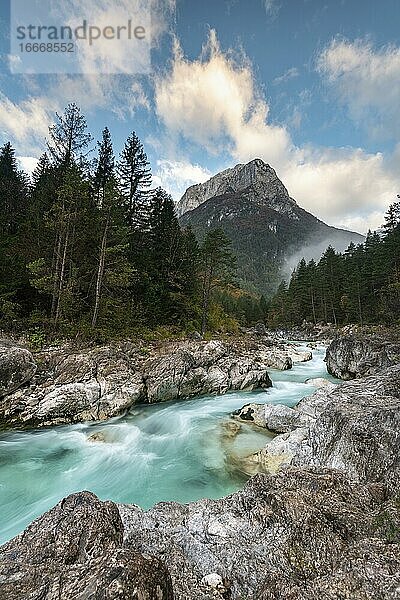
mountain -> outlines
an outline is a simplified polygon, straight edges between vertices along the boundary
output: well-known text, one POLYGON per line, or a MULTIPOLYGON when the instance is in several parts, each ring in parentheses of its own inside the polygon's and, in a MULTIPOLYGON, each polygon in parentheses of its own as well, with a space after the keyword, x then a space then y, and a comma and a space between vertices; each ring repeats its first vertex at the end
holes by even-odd
POLYGON ((357 244, 364 242, 364 237, 357 233, 331 227, 300 207, 288 192, 272 167, 258 158, 245 165, 241 164, 217 174, 206 182, 189 188, 177 205, 177 211, 182 225, 192 227, 197 236, 201 239, 208 229, 222 227, 231 240, 238 259, 238 280, 245 288, 267 295, 271 295, 283 277, 289 273, 303 256, 308 260, 312 258, 318 260, 326 248, 331 245, 338 251, 344 251, 352 241, 357 244))

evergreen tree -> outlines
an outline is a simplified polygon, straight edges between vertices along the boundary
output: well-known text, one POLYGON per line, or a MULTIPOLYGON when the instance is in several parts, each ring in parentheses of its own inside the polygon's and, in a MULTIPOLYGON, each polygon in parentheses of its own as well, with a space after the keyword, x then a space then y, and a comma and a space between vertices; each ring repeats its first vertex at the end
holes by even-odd
POLYGON ((120 157, 118 165, 118 172, 122 193, 125 200, 127 216, 129 224, 134 228, 145 228, 147 219, 149 206, 148 201, 149 196, 148 191, 151 184, 151 173, 149 163, 141 142, 134 131, 128 138, 120 157))
POLYGON ((201 267, 202 289, 202 308, 201 331, 203 336, 207 329, 210 306, 213 291, 216 289, 223 289, 232 283, 236 266, 236 260, 231 249, 231 242, 227 237, 222 229, 221 228, 209 231, 206 237, 201 248, 201 267))
POLYGON ((49 128, 49 133, 48 148, 53 161, 55 165, 64 168, 69 168, 75 163, 82 166, 88 153, 88 146, 92 140, 91 134, 87 132, 87 125, 86 120, 78 107, 74 102, 67 106, 63 115, 56 114, 56 123, 49 128))

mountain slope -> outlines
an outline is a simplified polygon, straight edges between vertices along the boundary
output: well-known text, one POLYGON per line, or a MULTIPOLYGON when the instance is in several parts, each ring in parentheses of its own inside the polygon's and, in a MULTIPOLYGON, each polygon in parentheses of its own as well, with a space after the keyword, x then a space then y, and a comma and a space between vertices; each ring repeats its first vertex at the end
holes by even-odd
POLYGON ((335 228, 327 225, 303 209, 292 199, 272 168, 258 158, 245 165, 240 165, 222 172, 203 184, 189 188, 178 205, 182 226, 191 225, 197 236, 201 239, 208 229, 222 227, 231 240, 238 259, 238 280, 248 289, 270 295, 276 288, 283 275, 290 271, 302 257, 318 259, 329 244, 339 251, 343 251, 351 242, 360 243, 365 239, 359 234, 335 228))

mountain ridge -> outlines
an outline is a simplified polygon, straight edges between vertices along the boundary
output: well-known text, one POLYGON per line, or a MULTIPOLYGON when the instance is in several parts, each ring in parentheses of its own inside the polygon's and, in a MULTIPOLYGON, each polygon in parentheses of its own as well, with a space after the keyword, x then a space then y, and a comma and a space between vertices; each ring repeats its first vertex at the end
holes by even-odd
POLYGON ((338 251, 344 251, 351 242, 360 243, 365 239, 360 234, 328 225, 298 205, 296 201, 292 198, 272 167, 259 159, 254 159, 245 165, 241 164, 217 174, 205 183, 192 186, 185 192, 177 206, 177 210, 182 226, 190 225, 199 239, 203 238, 207 230, 214 228, 221 227, 232 241, 233 247, 238 259, 240 283, 246 288, 270 296, 284 276, 295 266, 297 261, 295 257, 318 260, 326 248, 331 245, 338 251))

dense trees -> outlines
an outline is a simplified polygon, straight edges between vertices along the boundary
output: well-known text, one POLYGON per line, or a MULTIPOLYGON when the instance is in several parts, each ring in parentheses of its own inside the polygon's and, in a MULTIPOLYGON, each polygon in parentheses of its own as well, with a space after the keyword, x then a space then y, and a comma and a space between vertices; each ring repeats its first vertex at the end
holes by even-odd
POLYGON ((230 242, 212 231, 201 248, 190 228, 182 229, 176 216, 172 198, 162 189, 151 190, 151 172, 147 157, 136 133, 130 134, 119 158, 115 157, 110 130, 106 127, 97 146, 96 157, 89 162, 91 138, 84 116, 75 104, 70 104, 63 115, 56 115, 56 122, 49 130, 48 151, 40 159, 31 181, 18 168, 13 148, 7 143, 0 151, 0 327, 41 327, 53 334, 100 336, 124 335, 162 326, 185 330, 206 329, 207 314, 218 305, 218 319, 212 319, 212 327, 223 327, 230 308, 224 309, 218 297, 229 283, 234 261, 229 249, 230 242))
POLYGON ((336 253, 332 247, 328 248, 317 265, 314 260, 308 263, 303 259, 294 272, 288 286, 283 283, 270 304, 267 317, 271 325, 299 325, 305 320, 309 322, 325 321, 335 324, 356 323, 382 323, 391 324, 400 320, 400 202, 396 202, 389 207, 381 233, 369 232, 364 243, 357 246, 351 244, 343 254, 336 253))

